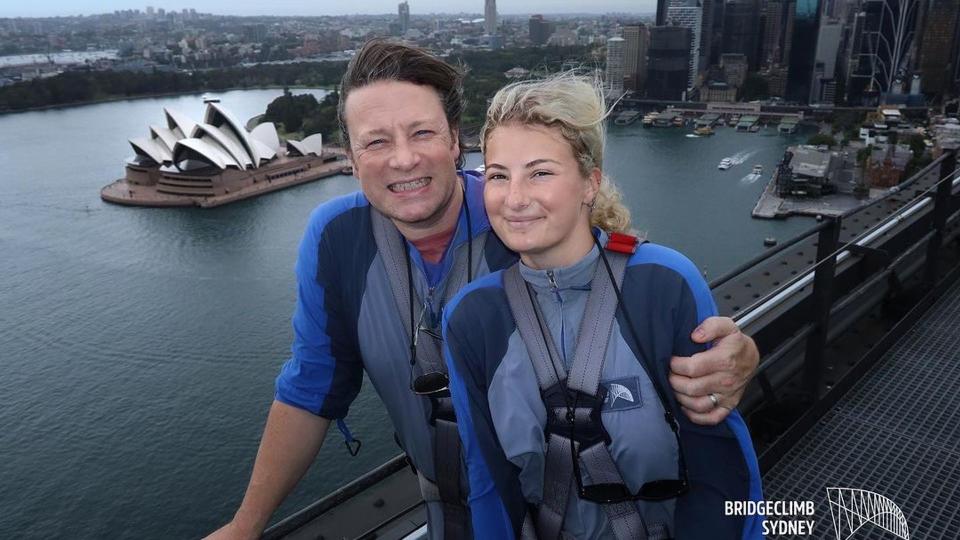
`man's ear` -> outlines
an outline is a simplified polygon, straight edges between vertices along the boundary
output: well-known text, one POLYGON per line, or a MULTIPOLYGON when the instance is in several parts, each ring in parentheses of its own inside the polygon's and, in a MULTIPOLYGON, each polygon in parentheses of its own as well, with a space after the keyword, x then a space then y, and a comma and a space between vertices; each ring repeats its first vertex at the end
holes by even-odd
POLYGON ((460 133, 458 125, 452 125, 450 131, 453 148, 455 148, 457 152, 455 159, 456 160, 460 158, 462 149, 460 147, 459 139, 460 133))

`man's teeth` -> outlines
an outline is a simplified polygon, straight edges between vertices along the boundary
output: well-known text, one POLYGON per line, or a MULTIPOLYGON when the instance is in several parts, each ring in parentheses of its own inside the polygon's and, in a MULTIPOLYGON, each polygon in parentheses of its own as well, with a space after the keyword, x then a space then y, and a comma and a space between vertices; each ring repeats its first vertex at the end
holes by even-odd
POLYGON ((393 184, 388 188, 394 192, 403 192, 418 189, 428 184, 429 180, 428 178, 422 178, 408 182, 393 184))

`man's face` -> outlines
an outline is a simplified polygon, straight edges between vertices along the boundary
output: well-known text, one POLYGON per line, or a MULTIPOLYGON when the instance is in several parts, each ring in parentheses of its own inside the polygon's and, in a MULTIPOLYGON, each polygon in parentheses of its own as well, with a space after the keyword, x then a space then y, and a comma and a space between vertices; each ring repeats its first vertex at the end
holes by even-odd
POLYGON ((422 228, 437 222, 454 199, 457 183, 456 161, 459 155, 459 146, 456 131, 447 122, 439 95, 432 87, 397 81, 380 81, 351 91, 346 99, 344 114, 350 140, 349 154, 362 191, 373 206, 395 221, 422 228))

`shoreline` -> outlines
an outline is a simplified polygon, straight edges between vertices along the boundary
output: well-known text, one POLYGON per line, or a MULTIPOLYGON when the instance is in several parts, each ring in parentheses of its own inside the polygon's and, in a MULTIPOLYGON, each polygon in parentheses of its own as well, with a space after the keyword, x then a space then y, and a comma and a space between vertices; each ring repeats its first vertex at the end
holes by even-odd
POLYGON ((320 89, 328 91, 331 90, 322 86, 310 85, 263 85, 264 86, 229 87, 224 89, 175 92, 161 92, 135 95, 131 96, 114 96, 91 100, 57 104, 13 110, 0 110, 0 116, 31 112, 77 107, 122 101, 144 99, 208 94, 206 93, 219 93, 242 90, 292 89, 320 89))

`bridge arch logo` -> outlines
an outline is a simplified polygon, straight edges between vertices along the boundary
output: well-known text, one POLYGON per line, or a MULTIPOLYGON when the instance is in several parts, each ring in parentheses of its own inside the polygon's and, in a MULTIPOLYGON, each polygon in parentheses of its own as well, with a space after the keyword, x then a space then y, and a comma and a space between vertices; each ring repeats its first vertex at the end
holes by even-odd
POLYGON ((910 540, 909 529, 904 515, 900 508, 891 500, 884 496, 867 490, 845 488, 827 487, 829 505, 837 540, 848 540, 853 538, 857 531, 866 525, 872 524, 904 540, 910 540))

